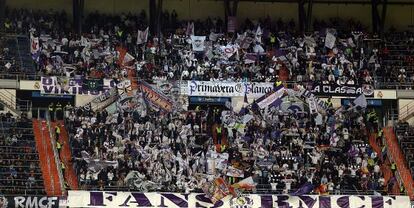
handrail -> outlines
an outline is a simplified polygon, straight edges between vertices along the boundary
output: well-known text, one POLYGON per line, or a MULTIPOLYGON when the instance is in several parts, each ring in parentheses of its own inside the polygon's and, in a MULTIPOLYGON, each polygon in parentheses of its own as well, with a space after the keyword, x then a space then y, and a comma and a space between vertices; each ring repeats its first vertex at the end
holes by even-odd
POLYGON ((412 114, 414 113, 414 101, 411 101, 405 105, 404 106, 399 108, 399 118, 400 120, 404 120, 412 114))
MULTIPOLYGON (((41 122, 39 122, 39 126, 41 131, 42 139, 41 137, 42 141, 43 151, 46 152, 47 152, 47 150, 46 146, 43 126, 42 122, 39 118, 37 119, 41 122)), ((52 193, 56 192, 55 191, 54 182, 53 184, 54 179, 53 174, 50 174, 51 182, 52 193)), ((51 173, 51 168, 50 159, 51 158, 47 157, 47 165, 49 173, 51 173)))
POLYGON ((64 177, 61 168, 61 164, 60 157, 56 148, 55 134, 54 131, 51 130, 50 116, 49 111, 46 111, 46 119, 47 125, 50 135, 51 142, 52 144, 52 148, 54 155, 56 165, 58 172, 59 179, 61 187, 62 194, 65 193, 64 182, 64 177))
POLYGON ((390 161, 394 161, 397 165, 396 177, 399 183, 399 184, 403 184, 406 189, 407 192, 410 196, 411 200, 414 200, 414 187, 411 187, 413 183, 412 176, 410 170, 409 170, 407 162, 402 154, 400 147, 400 144, 398 144, 397 137, 395 130, 391 127, 386 127, 388 128, 384 128, 384 134, 387 138, 385 142, 386 142, 388 148, 387 149, 387 153, 390 159, 390 161))
POLYGON ((20 111, 30 111, 31 109, 31 101, 29 100, 24 100, 17 98, 17 96, 11 93, 6 90, 2 90, 4 91, 0 91, 0 99, 6 106, 7 107, 14 112, 14 113, 19 114, 20 111))

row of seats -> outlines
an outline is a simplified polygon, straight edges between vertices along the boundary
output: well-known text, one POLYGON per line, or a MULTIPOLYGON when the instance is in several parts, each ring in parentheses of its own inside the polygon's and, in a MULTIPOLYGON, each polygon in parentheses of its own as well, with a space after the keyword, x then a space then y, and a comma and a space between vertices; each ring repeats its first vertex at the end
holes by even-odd
POLYGON ((409 168, 410 168, 413 177, 414 179, 414 128, 407 123, 399 123, 396 129, 398 141, 402 150, 406 160, 409 168))
POLYGON ((0 194, 7 195, 45 195, 42 173, 40 167, 39 156, 36 148, 31 121, 27 119, 19 119, 9 118, 1 121, 0 130, 0 194))

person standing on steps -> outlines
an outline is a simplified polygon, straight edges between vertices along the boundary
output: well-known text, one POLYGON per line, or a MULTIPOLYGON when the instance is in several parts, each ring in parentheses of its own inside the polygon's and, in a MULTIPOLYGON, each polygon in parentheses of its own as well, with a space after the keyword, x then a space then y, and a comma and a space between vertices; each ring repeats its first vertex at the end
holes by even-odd
POLYGON ((51 121, 53 122, 55 118, 55 107, 53 102, 52 101, 49 105, 48 109, 51 121))
POLYGON ((61 104, 59 103, 61 102, 57 102, 56 106, 55 107, 56 120, 62 120, 63 118, 63 109, 61 104))
POLYGON ((62 148, 62 144, 58 141, 60 140, 56 140, 56 148, 58 152, 59 157, 60 155, 61 150, 62 148))
POLYGON ((60 124, 57 124, 55 127, 55 128, 56 141, 58 141, 60 137, 61 129, 60 128, 60 124))

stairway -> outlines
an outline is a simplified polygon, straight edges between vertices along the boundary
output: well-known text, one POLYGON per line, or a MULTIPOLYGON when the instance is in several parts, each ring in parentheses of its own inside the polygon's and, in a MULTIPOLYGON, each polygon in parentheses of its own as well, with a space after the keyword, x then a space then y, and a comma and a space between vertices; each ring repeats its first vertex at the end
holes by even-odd
POLYGON ((391 127, 387 127, 383 129, 387 144, 388 150, 389 155, 392 159, 397 165, 397 171, 406 190, 408 195, 410 196, 411 200, 414 200, 414 181, 412 177, 409 169, 405 160, 405 158, 401 150, 399 145, 393 128, 391 127))
POLYGON ((51 123, 53 129, 55 128, 57 124, 60 124, 61 133, 60 136, 59 141, 62 145, 62 148, 60 154, 60 159, 65 165, 66 169, 65 173, 64 178, 68 185, 71 190, 77 190, 78 188, 78 180, 77 175, 74 169, 72 161, 72 156, 68 131, 67 131, 63 121, 59 121, 55 122, 51 123))
POLYGON ((33 119, 33 126, 34 134, 36 142, 36 147, 39 153, 40 164, 43 177, 43 180, 45 185, 45 189, 48 196, 62 196, 62 184, 60 183, 59 172, 58 168, 60 168, 60 166, 55 159, 53 147, 53 143, 51 142, 50 133, 46 121, 42 120, 33 119))
MULTIPOLYGON (((392 173, 390 166, 391 163, 390 162, 388 157, 387 157, 381 166, 381 171, 383 174, 385 180, 385 184, 388 184, 389 180, 391 179, 393 174, 392 173)), ((379 145, 376 140, 377 135, 376 133, 372 133, 369 137, 369 143, 373 150, 377 153, 377 157, 382 158, 381 149, 380 143, 379 145)), ((393 194, 398 195, 399 193, 399 185, 396 183, 393 188, 392 191, 392 193, 387 193, 389 194, 393 194)))

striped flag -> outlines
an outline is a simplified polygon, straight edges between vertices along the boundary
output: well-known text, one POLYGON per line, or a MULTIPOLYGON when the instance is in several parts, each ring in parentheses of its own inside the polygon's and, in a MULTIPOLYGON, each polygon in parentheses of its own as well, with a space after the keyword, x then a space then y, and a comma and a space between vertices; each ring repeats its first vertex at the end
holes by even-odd
POLYGON ((282 98, 283 98, 285 93, 285 89, 282 84, 279 86, 275 87, 274 91, 263 96, 257 100, 257 104, 260 109, 264 109, 264 108, 269 106, 276 107, 280 106, 280 105, 282 102, 282 98))

